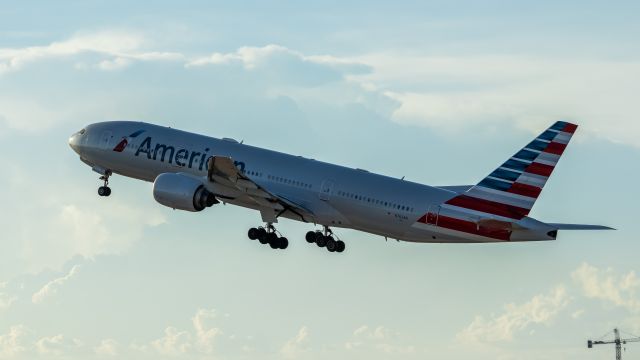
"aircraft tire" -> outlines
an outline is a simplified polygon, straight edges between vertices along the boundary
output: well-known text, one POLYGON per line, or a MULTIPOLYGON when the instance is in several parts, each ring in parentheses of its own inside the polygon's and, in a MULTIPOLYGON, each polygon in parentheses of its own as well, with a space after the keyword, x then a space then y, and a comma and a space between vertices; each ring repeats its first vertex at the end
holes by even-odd
POLYGON ((260 231, 260 233, 258 239, 261 244, 265 244, 269 243, 268 233, 265 232, 267 231, 260 231))
POLYGON ((333 238, 329 237, 328 238, 326 242, 326 247, 329 252, 335 252, 337 249, 337 244, 335 240, 333 238))
POLYGON ((287 238, 285 237, 281 237, 278 242, 279 244, 279 249, 286 249, 288 247, 289 243, 287 238))
POLYGON ((340 253, 344 251, 346 247, 345 243, 343 241, 339 240, 336 243, 336 252, 340 253))
POLYGON ((325 247, 327 243, 328 237, 321 235, 322 236, 318 236, 316 240, 316 243, 318 247, 325 247))
POLYGON ((314 243, 316 240, 316 232, 312 231, 308 231, 310 232, 307 232, 305 238, 308 243, 314 243))
POLYGON ((255 228, 252 228, 248 230, 248 238, 252 240, 257 240, 260 234, 259 230, 255 228))

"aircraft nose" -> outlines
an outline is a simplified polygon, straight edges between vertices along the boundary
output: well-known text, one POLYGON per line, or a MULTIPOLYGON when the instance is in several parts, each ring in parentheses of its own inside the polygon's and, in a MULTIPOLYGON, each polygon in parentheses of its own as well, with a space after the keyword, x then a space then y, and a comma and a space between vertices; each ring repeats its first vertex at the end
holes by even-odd
POLYGON ((80 152, 80 135, 79 133, 75 133, 69 138, 68 143, 71 148, 77 153, 79 154, 80 152))

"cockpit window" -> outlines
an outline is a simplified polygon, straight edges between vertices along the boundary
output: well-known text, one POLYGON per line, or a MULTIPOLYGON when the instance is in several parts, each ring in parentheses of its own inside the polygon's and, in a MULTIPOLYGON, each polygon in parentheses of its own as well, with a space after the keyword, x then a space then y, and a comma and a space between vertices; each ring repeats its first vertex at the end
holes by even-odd
POLYGON ((83 128, 83 129, 78 132, 80 135, 84 135, 84 134, 86 131, 87 130, 83 128))

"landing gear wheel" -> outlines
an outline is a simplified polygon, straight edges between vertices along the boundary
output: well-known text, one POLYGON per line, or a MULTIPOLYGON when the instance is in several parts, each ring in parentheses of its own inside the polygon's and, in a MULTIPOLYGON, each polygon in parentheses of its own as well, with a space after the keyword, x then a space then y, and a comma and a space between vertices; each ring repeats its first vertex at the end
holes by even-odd
POLYGON ((109 187, 105 186, 102 186, 98 188, 98 195, 101 196, 106 197, 110 195, 111 194, 111 190, 109 187))
POLYGON ((335 252, 337 249, 337 244, 335 240, 331 237, 328 237, 326 244, 326 247, 329 252, 335 252))
POLYGON ((268 243, 272 249, 276 249, 279 248, 279 239, 276 233, 272 232, 271 232, 267 234, 267 237, 268 243))
POLYGON ((340 253, 344 251, 346 247, 344 242, 340 240, 336 241, 336 252, 340 253))
POLYGON ((329 238, 330 237, 326 236, 320 235, 322 236, 318 236, 316 240, 316 243, 318 247, 325 247, 329 238))
POLYGON ((315 242, 317 237, 316 232, 312 231, 308 231, 310 232, 307 232, 305 238, 308 243, 313 243, 315 242))
POLYGON ((248 238, 252 240, 255 240, 259 238, 260 232, 259 230, 255 228, 250 228, 248 232, 248 238))
POLYGON ((250 228, 247 233, 248 237, 253 240, 257 239, 261 244, 268 244, 273 249, 285 249, 288 247, 289 243, 288 239, 278 235, 282 235, 275 228, 272 223, 267 223, 264 227, 254 228, 250 228))
POLYGON ((265 244, 269 243, 269 234, 262 228, 259 229, 259 234, 258 239, 261 244, 265 244))
POLYGON ((107 197, 111 195, 111 190, 108 185, 109 185, 109 178, 112 174, 110 170, 106 170, 104 174, 98 179, 102 181, 103 181, 103 186, 99 187, 98 190, 98 195, 102 197, 107 197))

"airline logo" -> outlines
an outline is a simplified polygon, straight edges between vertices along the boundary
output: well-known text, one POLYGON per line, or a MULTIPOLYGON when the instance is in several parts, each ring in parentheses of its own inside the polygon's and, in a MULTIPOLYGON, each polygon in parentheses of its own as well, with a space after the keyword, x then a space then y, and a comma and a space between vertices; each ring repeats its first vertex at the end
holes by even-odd
MULTIPOLYGON (((206 170, 206 161, 210 156, 210 148, 205 148, 202 152, 182 147, 161 143, 160 142, 153 144, 152 137, 148 136, 142 141, 134 155, 137 157, 145 157, 149 160, 158 161, 164 163, 174 164, 178 166, 201 171, 206 170)), ((244 173, 246 167, 245 162, 236 160, 234 163, 238 170, 244 173)))
POLYGON ((126 137, 122 137, 124 138, 114 147, 113 151, 118 152, 123 152, 125 148, 126 148, 128 144, 130 139, 135 138, 144 132, 144 130, 139 130, 126 137))

